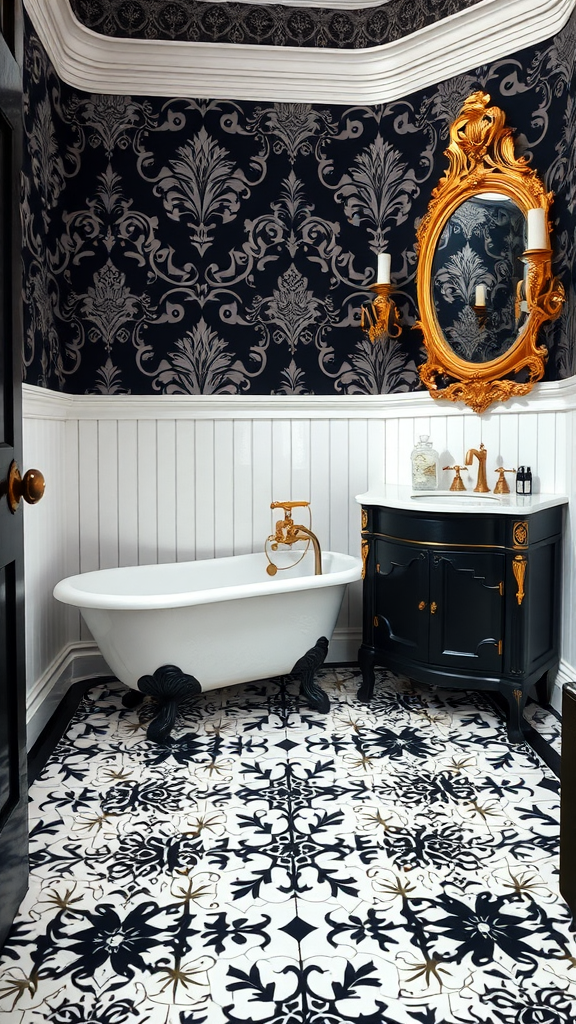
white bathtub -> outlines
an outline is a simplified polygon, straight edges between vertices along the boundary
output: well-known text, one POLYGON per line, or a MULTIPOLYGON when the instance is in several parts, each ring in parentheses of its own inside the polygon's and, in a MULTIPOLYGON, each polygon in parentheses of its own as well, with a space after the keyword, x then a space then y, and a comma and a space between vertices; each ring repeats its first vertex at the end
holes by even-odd
MULTIPOLYGON (((113 673, 129 687, 146 691, 138 682, 165 666, 177 666, 180 671, 198 681, 201 691, 290 673, 298 660, 314 647, 320 637, 330 638, 338 616, 346 584, 361 577, 361 559, 336 552, 322 552, 322 575, 314 575, 313 553, 309 551, 299 565, 270 577, 266 572, 267 561, 263 553, 187 562, 100 570, 70 577, 56 584, 53 595, 60 601, 78 607, 102 654, 113 673)), ((278 566, 292 562, 296 552, 277 552, 274 557, 278 566)))

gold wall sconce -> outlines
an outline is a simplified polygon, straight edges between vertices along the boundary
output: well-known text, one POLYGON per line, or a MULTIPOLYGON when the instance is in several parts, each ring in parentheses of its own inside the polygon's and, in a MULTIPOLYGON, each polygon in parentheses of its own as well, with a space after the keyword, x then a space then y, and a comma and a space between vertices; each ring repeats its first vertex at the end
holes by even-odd
POLYGON ((390 278, 390 268, 391 258, 389 253, 379 253, 378 258, 378 266, 377 283, 369 287, 376 293, 376 297, 373 301, 362 306, 361 311, 361 327, 367 334, 372 344, 383 342, 388 338, 396 338, 400 336, 402 328, 397 308, 391 296, 393 289, 390 278))

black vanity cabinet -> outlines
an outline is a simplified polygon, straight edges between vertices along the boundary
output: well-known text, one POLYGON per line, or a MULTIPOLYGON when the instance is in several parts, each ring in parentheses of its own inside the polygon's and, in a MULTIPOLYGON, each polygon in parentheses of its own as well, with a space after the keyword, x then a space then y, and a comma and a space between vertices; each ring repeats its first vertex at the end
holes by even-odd
POLYGON ((511 742, 522 741, 522 713, 529 689, 536 683, 538 698, 546 702, 559 662, 560 564, 563 506, 559 504, 530 511, 516 507, 507 512, 426 511, 364 504, 362 508, 363 601, 363 641, 358 654, 363 680, 358 695, 363 702, 372 699, 375 664, 383 665, 421 683, 469 689, 498 690, 508 703, 508 735, 511 742))

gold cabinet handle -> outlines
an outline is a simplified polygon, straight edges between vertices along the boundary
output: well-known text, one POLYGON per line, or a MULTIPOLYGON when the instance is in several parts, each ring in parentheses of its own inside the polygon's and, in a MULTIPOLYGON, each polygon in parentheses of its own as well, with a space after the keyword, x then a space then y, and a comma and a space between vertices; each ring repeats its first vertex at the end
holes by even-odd
POLYGON ((424 601, 420 601, 418 608, 421 612, 422 611, 426 608, 426 602, 424 601))
POLYGON ((10 465, 7 482, 2 489, 6 495, 9 508, 11 512, 15 512, 22 498, 29 504, 36 504, 42 497, 45 490, 45 481, 42 473, 35 469, 29 469, 22 478, 16 462, 12 461, 10 465))
POLYGON ((437 609, 437 603, 433 601, 430 605, 430 612, 433 616, 436 613, 437 609))

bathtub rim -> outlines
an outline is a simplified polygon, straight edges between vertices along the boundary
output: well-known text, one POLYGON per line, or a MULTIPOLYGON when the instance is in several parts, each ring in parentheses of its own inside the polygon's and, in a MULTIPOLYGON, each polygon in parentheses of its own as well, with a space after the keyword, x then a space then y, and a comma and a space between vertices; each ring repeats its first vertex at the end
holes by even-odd
POLYGON ((261 552, 217 558, 165 563, 154 563, 96 570, 67 577, 56 584, 53 591, 54 598, 62 603, 81 609, 98 609, 114 611, 154 610, 184 607, 295 592, 305 589, 318 589, 344 585, 361 579, 362 558, 341 552, 325 551, 322 554, 324 570, 324 559, 329 557, 342 560, 346 564, 343 568, 318 575, 301 575, 286 579, 267 578, 264 582, 250 583, 236 583, 230 586, 165 594, 121 594, 91 592, 76 586, 78 580, 89 581, 90 577, 106 574, 119 574, 128 570, 134 572, 141 568, 160 568, 164 565, 192 566, 199 561, 206 563, 253 557, 261 552))

